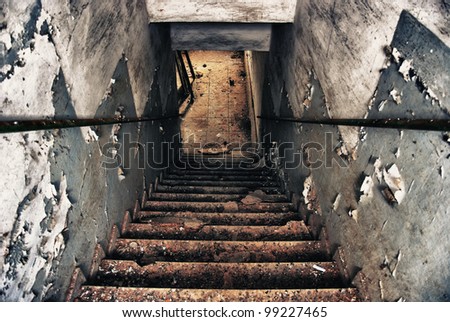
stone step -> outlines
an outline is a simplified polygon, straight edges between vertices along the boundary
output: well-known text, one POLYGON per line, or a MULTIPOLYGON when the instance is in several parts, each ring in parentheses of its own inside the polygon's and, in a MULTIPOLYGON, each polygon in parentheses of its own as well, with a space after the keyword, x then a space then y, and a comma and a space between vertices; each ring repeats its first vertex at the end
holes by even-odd
POLYGON ((355 288, 315 289, 271 289, 249 290, 223 289, 191 289, 169 288, 148 288, 126 287, 91 286, 82 286, 80 296, 75 300, 82 302, 337 302, 341 301, 346 302, 354 302, 359 301, 358 293, 355 288))
POLYGON ((191 222, 196 223, 216 225, 234 225, 238 226, 245 225, 260 225, 264 226, 279 225, 285 225, 288 221, 299 220, 300 216, 293 212, 283 212, 241 213, 222 213, 212 212, 208 213, 202 212, 178 211, 179 212, 156 211, 139 211, 134 218, 135 222, 140 222, 181 223, 191 222))
POLYGON ((171 179, 167 179, 163 178, 160 183, 164 185, 173 186, 204 186, 227 187, 241 187, 254 188, 259 189, 265 187, 279 187, 279 183, 275 181, 265 180, 267 181, 216 181, 198 180, 194 179, 194 180, 171 179))
POLYGON ((247 176, 251 177, 256 176, 256 177, 263 176, 273 176, 273 171, 269 169, 258 169, 252 170, 246 169, 242 170, 236 169, 238 170, 195 170, 181 169, 177 169, 169 168, 166 173, 170 175, 176 175, 180 176, 191 175, 204 175, 227 176, 247 176))
POLYGON ((163 177, 164 180, 185 180, 190 181, 194 180, 203 181, 240 181, 257 182, 261 182, 274 181, 273 176, 263 175, 253 175, 251 176, 243 174, 241 175, 234 175, 226 174, 222 175, 218 174, 189 174, 181 175, 169 174, 165 174, 163 177))
POLYGON ((158 184, 156 188, 156 192, 162 192, 185 193, 212 194, 247 194, 256 190, 260 190, 267 194, 282 194, 281 188, 277 187, 267 187, 251 188, 245 187, 223 186, 171 186, 162 184, 158 184))
MULTIPOLYGON (((245 198, 248 194, 207 194, 185 193, 173 193, 167 192, 163 193, 159 192, 155 192, 150 195, 149 200, 162 201, 182 201, 193 202, 197 201, 202 202, 217 202, 240 201, 245 198)), ((259 199, 265 198, 262 200, 265 202, 287 202, 289 201, 285 195, 265 195, 259 199)))
POLYGON ((268 168, 256 163, 252 163, 248 161, 244 160, 232 160, 210 159, 197 159, 199 160, 191 159, 186 159, 184 160, 176 161, 172 167, 172 168, 182 170, 182 169, 193 170, 220 170, 243 171, 262 171, 268 168))
POLYGON ((97 276, 91 281, 92 285, 151 287, 205 288, 238 289, 257 289, 261 288, 278 289, 317 288, 339 288, 344 286, 339 271, 335 263, 331 262, 272 263, 268 262, 254 263, 225 263, 173 262, 157 262, 143 266, 133 261, 104 259, 100 263, 97 276))
POLYGON ((148 239, 132 239, 118 238, 114 245, 114 250, 108 257, 118 259, 135 260, 142 266, 160 261, 179 262, 225 262, 244 263, 267 262, 295 262, 318 261, 326 261, 330 259, 327 255, 323 245, 320 241, 228 241, 170 240, 148 239))
POLYGON ((177 201, 160 201, 150 200, 145 203, 145 210, 154 211, 172 211, 177 212, 181 211, 202 212, 230 212, 234 213, 241 212, 287 212, 295 210, 294 204, 289 202, 269 203, 262 202, 255 204, 245 204, 238 202, 231 201, 227 202, 199 202, 177 201))
POLYGON ((182 155, 174 160, 178 161, 183 162, 206 162, 215 163, 220 162, 226 164, 241 163, 255 165, 257 165, 261 158, 257 157, 247 156, 243 156, 237 157, 239 156, 221 155, 207 155, 197 153, 199 154, 182 155))
POLYGON ((132 223, 128 225, 126 231, 122 233, 124 238, 172 239, 189 240, 222 240, 245 241, 283 241, 306 240, 312 240, 311 234, 303 221, 288 221, 285 225, 277 226, 241 226, 219 225, 207 225, 197 222, 187 222, 163 223, 159 222, 145 223, 132 223))

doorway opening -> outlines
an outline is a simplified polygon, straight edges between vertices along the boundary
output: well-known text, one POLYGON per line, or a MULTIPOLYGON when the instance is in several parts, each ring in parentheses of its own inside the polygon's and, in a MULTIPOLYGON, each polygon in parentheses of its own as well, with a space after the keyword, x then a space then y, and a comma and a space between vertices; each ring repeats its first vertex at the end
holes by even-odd
POLYGON ((231 153, 247 142, 251 142, 251 128, 247 76, 245 64, 245 55, 243 51, 189 51, 187 56, 190 60, 193 69, 186 68, 189 77, 192 81, 192 92, 194 98, 187 107, 185 103, 180 105, 180 113, 183 114, 181 125, 181 134, 183 142, 184 153, 220 154, 231 153))

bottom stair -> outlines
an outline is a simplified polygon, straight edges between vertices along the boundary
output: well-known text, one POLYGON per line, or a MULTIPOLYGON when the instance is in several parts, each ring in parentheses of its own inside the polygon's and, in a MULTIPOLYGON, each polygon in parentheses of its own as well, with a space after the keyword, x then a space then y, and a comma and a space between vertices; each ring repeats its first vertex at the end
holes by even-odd
POLYGON ((336 289, 307 289, 297 290, 293 289, 245 290, 225 289, 227 290, 205 289, 180 289, 150 288, 114 287, 90 286, 83 286, 78 301, 82 301, 95 302, 99 301, 114 302, 218 302, 333 302, 340 301, 351 302, 358 301, 358 295, 356 289, 352 288, 336 289))

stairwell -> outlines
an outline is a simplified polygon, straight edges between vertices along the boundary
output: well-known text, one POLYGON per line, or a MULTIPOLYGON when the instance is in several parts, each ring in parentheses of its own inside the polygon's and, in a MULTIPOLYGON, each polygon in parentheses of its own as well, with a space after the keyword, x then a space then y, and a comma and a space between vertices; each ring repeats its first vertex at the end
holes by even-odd
POLYGON ((83 301, 358 301, 358 291, 345 282, 323 239, 314 238, 298 211, 298 205, 283 191, 281 183, 274 171, 263 164, 243 157, 203 157, 182 155, 180 165, 166 170, 136 205, 132 213, 126 212, 121 228, 113 227, 109 244, 105 253, 99 244, 86 282, 79 269, 75 270, 66 300, 83 301))

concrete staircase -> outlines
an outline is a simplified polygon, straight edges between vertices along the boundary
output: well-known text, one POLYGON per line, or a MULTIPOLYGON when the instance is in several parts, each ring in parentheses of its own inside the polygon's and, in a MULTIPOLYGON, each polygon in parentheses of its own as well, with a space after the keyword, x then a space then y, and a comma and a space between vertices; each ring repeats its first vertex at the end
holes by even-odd
POLYGON ((315 239, 297 212, 297 205, 283 192, 279 181, 272 171, 261 165, 237 158, 227 158, 217 159, 206 157, 196 161, 190 156, 184 156, 182 162, 188 165, 186 169, 170 169, 163 174, 137 204, 132 214, 126 213, 120 230, 114 226, 106 253, 98 245, 87 280, 83 279, 79 268, 75 271, 66 300, 85 301, 358 301, 357 290, 348 286, 344 281, 336 263, 332 260, 323 241, 315 239))

